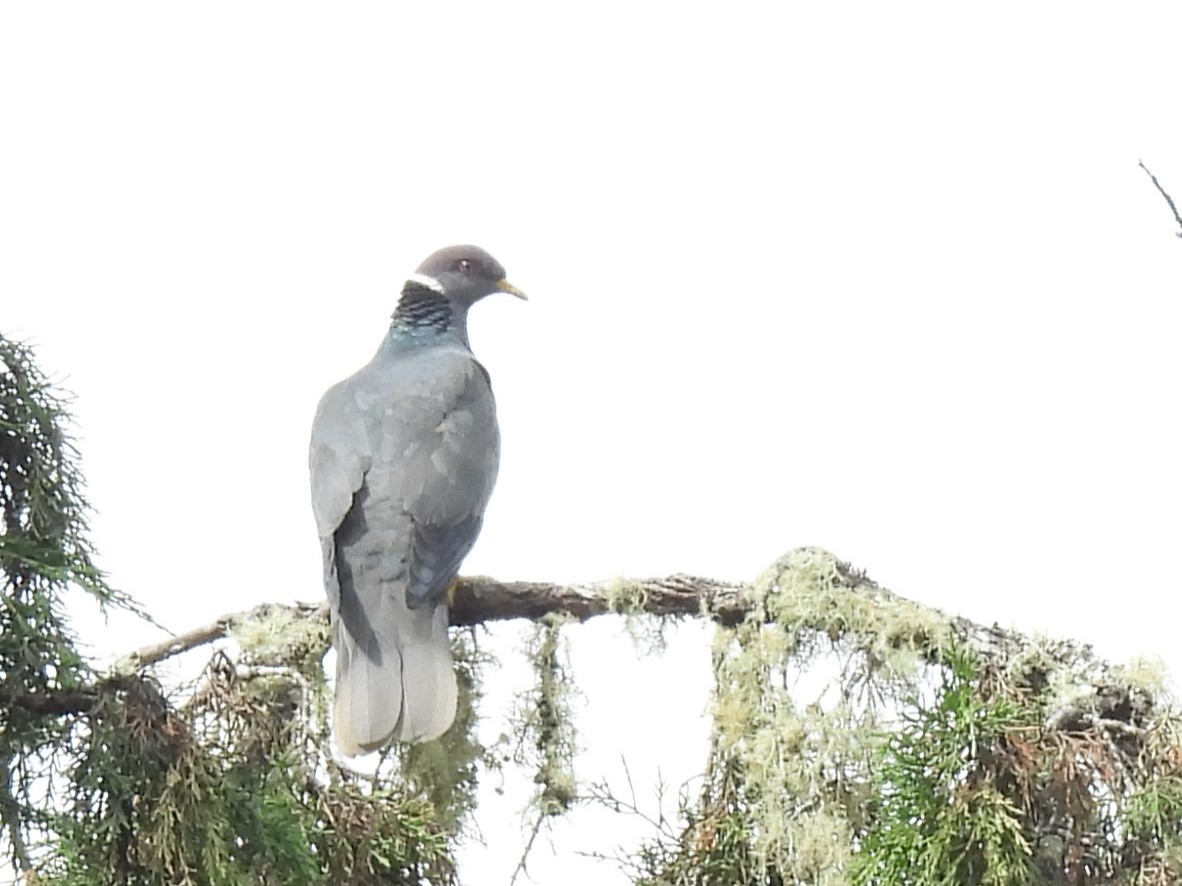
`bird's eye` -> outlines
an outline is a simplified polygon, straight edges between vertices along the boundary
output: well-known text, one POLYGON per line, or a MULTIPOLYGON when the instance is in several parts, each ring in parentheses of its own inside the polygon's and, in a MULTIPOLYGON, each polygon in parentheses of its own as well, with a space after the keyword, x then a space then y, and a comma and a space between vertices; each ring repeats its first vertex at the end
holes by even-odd
POLYGON ((466 259, 461 259, 458 263, 458 268, 460 272, 465 274, 469 273, 471 267, 471 263, 466 259))

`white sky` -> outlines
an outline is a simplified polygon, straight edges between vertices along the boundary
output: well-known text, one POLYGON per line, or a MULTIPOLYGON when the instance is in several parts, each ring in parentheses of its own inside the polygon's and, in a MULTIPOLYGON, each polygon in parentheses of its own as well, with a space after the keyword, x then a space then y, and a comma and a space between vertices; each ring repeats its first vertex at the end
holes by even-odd
MULTIPOLYGON (((1105 655, 1159 654, 1182 674, 1176 558, 1182 535, 1178 340, 1182 247, 1166 205, 1137 166, 1139 157, 1182 199, 1182 122, 1176 80, 1182 10, 1174 4, 947 4, 583 4, 201 3, 3 4, 0 17, 0 330, 33 341, 43 365, 73 391, 103 566, 174 630, 267 600, 320 599, 319 558, 307 496, 305 454, 312 409, 324 388, 368 360, 383 334, 401 280, 435 247, 473 241, 493 251, 532 300, 488 299, 471 316, 472 342, 497 386, 503 441, 502 472, 482 537, 464 571, 520 579, 586 579, 683 571, 743 580, 798 544, 821 544, 903 595, 977 619, 1089 640, 1105 655)), ((623 754, 643 792, 661 771, 675 784, 701 766, 708 662, 700 631, 689 631, 664 663, 639 663, 611 623, 573 631, 576 675, 584 685, 582 778, 619 774, 623 754)), ((532 865, 537 883, 622 883, 575 853, 635 840, 636 830, 587 814, 559 827, 532 865)), ((489 845, 465 854, 468 883, 504 883, 519 853, 522 785, 490 798, 480 822, 489 845)), ((154 635, 122 620, 87 635, 99 653, 124 652, 154 635)), ((491 734, 520 669, 492 675, 491 734)))

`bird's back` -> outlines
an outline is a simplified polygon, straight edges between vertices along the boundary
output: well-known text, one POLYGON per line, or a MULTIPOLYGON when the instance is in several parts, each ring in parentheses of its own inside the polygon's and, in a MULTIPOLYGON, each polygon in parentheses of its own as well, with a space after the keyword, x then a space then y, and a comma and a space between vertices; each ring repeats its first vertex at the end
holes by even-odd
POLYGON ((370 750, 394 735, 405 740, 424 740, 445 731, 454 716, 456 687, 448 643, 445 593, 476 538, 496 477, 500 444, 489 377, 464 345, 444 342, 435 346, 383 347, 373 361, 325 393, 314 421, 310 457, 314 504, 325 560, 325 580, 334 612, 334 638, 338 656, 336 723, 338 742, 346 751, 370 750))

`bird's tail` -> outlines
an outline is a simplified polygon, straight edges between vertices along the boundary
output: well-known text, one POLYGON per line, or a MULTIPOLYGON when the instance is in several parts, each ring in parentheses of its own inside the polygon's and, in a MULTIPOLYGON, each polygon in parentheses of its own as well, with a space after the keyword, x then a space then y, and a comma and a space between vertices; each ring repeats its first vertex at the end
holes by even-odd
POLYGON ((393 738, 416 743, 436 738, 449 728, 455 716, 457 688, 449 642, 447 606, 442 605, 417 609, 402 608, 387 624, 373 624, 379 655, 370 657, 338 619, 334 626, 334 645, 337 651, 337 674, 334 709, 334 729, 341 752, 351 756, 376 750, 393 738))

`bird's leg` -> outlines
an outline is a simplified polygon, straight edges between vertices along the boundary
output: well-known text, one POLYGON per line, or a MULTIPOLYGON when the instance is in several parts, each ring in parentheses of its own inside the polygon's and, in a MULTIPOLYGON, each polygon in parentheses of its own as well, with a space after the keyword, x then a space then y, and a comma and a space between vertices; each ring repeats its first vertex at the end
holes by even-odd
POLYGON ((449 610, 453 605, 457 588, 460 581, 458 576, 453 578, 446 588, 444 597, 446 604, 449 610))

